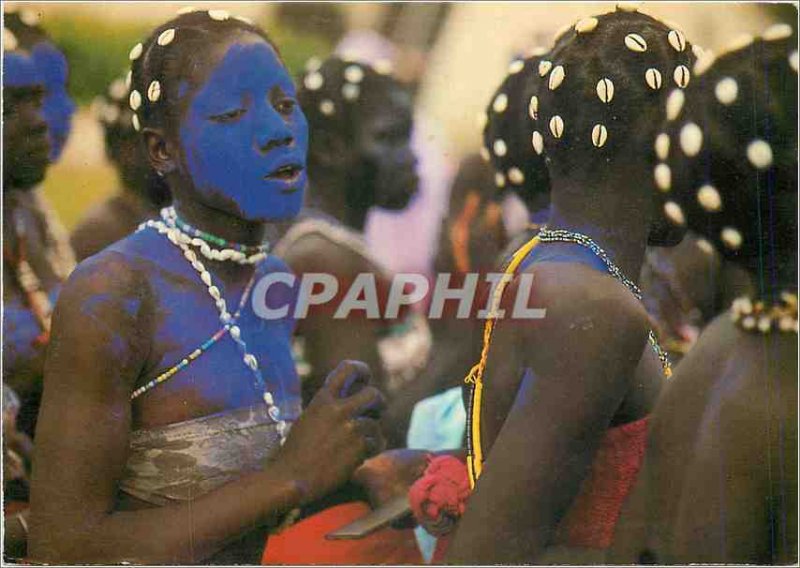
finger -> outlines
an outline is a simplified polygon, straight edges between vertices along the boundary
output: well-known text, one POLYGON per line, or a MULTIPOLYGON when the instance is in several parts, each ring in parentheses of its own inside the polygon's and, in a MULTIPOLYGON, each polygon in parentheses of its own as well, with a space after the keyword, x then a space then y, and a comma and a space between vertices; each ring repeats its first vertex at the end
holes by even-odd
POLYGON ((364 440, 365 448, 365 453, 367 457, 372 457, 379 454, 385 449, 386 443, 381 431, 379 421, 364 417, 360 417, 353 420, 354 427, 364 440))
POLYGON ((368 386, 363 388, 356 394, 342 401, 342 409, 344 413, 350 416, 361 416, 368 412, 373 417, 379 416, 386 407, 386 401, 384 396, 376 387, 368 386))
POLYGON ((353 385, 362 381, 366 384, 371 380, 371 374, 367 365, 359 361, 345 360, 340 362, 337 366, 327 377, 325 383, 325 387, 335 398, 341 398, 346 390, 351 389, 353 385))

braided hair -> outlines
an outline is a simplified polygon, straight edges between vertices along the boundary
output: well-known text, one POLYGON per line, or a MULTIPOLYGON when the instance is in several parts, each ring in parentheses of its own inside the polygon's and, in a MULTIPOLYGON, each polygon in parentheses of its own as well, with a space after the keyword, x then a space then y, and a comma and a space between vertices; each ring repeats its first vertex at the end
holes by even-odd
POLYGON ((702 246, 718 250, 725 259, 739 263, 752 272, 767 278, 795 282, 797 275, 797 82, 798 56, 796 31, 785 23, 768 28, 760 38, 737 42, 736 48, 716 58, 701 58, 695 68, 697 79, 686 91, 685 104, 673 108, 665 129, 657 138, 663 167, 671 172, 672 183, 668 193, 667 214, 673 224, 684 224, 703 237, 702 246))
POLYGON ((172 134, 177 131, 184 105, 179 104, 192 89, 199 88, 198 77, 194 76, 208 55, 208 51, 224 40, 236 34, 249 33, 257 35, 269 44, 280 59, 280 52, 264 31, 245 17, 232 15, 224 10, 196 10, 192 8, 180 10, 175 18, 157 27, 144 42, 136 44, 129 53, 131 68, 126 80, 126 85, 130 90, 128 101, 133 114, 131 118, 133 127, 138 131, 145 127, 163 128, 172 134))
POLYGON ((27 51, 31 50, 33 46, 43 41, 50 41, 50 38, 43 28, 39 25, 39 17, 37 13, 30 10, 20 10, 22 11, 7 12, 4 15, 4 27, 8 29, 13 35, 17 42, 17 46, 27 51))
POLYGON ((665 101, 671 84, 683 89, 690 83, 690 69, 696 59, 694 51, 681 32, 620 2, 615 12, 581 19, 558 33, 551 51, 512 64, 509 75, 493 98, 487 111, 489 117, 484 136, 486 148, 497 171, 497 186, 515 188, 528 203, 532 196, 548 193, 552 175, 599 176, 636 155, 654 161, 656 157, 642 151, 643 145, 650 143, 663 119, 665 101))

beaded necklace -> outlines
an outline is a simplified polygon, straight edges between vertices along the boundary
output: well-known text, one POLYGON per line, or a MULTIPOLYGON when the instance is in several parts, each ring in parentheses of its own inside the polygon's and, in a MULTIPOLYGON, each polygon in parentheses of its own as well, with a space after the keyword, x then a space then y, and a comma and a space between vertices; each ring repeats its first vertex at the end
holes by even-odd
MULTIPOLYGON (((485 322, 482 351, 478 363, 473 366, 465 379, 466 383, 471 385, 470 405, 467 414, 467 466, 471 489, 472 489, 481 473, 483 462, 480 425, 483 378, 496 320, 491 314, 485 322)), ((549 230, 545 226, 532 238, 515 251, 508 259, 503 269, 504 276, 513 276, 521 263, 539 243, 554 242, 567 242, 581 245, 592 251, 606 266, 610 274, 628 288, 635 297, 641 301, 641 292, 636 284, 624 275, 600 246, 587 236, 580 233, 563 230, 549 230)), ((668 357, 658 342, 654 332, 649 330, 648 341, 661 362, 664 374, 668 379, 672 373, 668 357)), ((503 278, 497 285, 492 296, 490 314, 497 313, 505 288, 512 278, 503 278)))
MULTIPOLYGON (((251 372, 257 389, 261 394, 266 405, 268 414, 275 423, 281 440, 281 445, 285 442, 289 426, 281 417, 280 410, 267 386, 255 355, 249 352, 247 344, 242 337, 241 330, 235 323, 246 300, 251 282, 243 294, 239 309, 233 316, 228 312, 226 303, 218 287, 214 285, 211 275, 189 246, 198 246, 201 251, 209 248, 206 242, 198 238, 193 238, 176 226, 157 220, 149 220, 140 226, 139 231, 150 227, 165 236, 173 244, 182 250, 184 256, 199 275, 209 294, 215 302, 223 328, 173 368, 159 376, 154 381, 166 374, 172 373, 159 382, 165 381, 179 371, 176 367, 185 368, 227 333, 234 340, 242 356, 243 362, 251 372)), ((255 255, 247 257, 239 251, 228 249, 222 251, 216 251, 213 259, 239 261, 233 255, 220 253, 235 253, 246 258, 246 264, 255 264, 266 258, 266 253, 259 253, 262 258, 254 260, 255 255)), ((144 391, 160 383, 157 382, 144 391)))
POLYGON ((766 335, 774 330, 783 333, 798 333, 798 298, 796 293, 785 291, 781 293, 780 303, 768 306, 762 301, 754 301, 745 295, 733 301, 730 314, 733 322, 742 329, 749 332, 759 332, 766 335))

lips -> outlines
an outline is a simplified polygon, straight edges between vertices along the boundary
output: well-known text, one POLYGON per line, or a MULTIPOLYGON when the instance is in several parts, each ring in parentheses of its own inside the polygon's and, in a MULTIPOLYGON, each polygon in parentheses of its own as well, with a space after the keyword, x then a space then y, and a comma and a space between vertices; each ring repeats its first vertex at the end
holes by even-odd
POLYGON ((264 179, 280 181, 287 183, 293 183, 298 180, 304 168, 299 164, 286 164, 277 168, 265 177, 264 179))

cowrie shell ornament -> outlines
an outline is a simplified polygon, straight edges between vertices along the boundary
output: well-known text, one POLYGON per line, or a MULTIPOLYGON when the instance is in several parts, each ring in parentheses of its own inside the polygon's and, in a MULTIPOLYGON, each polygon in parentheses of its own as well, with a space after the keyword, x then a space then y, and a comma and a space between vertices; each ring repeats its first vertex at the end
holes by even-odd
POLYGON ((132 82, 132 71, 129 70, 125 78, 125 85, 126 89, 130 89, 132 82))
POLYGON ((9 29, 4 27, 3 30, 3 42, 5 50, 12 51, 16 49, 18 45, 18 41, 15 35, 9 29))
POLYGON ((641 6, 641 2, 618 2, 616 5, 616 9, 620 11, 627 12, 637 12, 641 6))
POLYGON ((647 49, 647 44, 645 40, 641 35, 634 33, 630 33, 625 36, 624 41, 625 46, 630 50, 636 52, 645 52, 647 49))
POLYGON ((140 126, 139 117, 135 114, 133 114, 131 118, 131 122, 133 127, 135 131, 139 132, 141 127, 140 126))
POLYGON ((334 114, 335 110, 335 106, 332 100, 326 99, 320 102, 319 107, 320 112, 325 116, 330 116, 334 114))
POLYGON ((134 61, 140 57, 142 53, 143 49, 143 45, 141 43, 137 43, 131 50, 129 53, 129 60, 134 61))
POLYGON ((176 31, 173 27, 162 32, 159 36, 156 43, 160 46, 166 46, 170 44, 174 40, 176 33, 176 31))
POLYGON ((608 136, 607 128, 601 124, 596 124, 592 130, 592 142, 595 147, 600 148, 606 143, 608 136))
POLYGON ((230 18, 230 13, 225 10, 208 10, 208 14, 210 18, 216 21, 224 21, 230 18))
POLYGON ((531 98, 529 104, 529 115, 532 119, 537 120, 538 118, 538 114, 539 104, 538 97, 534 95, 531 98))
POLYGON ((672 201, 667 201, 664 206, 664 212, 669 220, 673 223, 677 225, 685 225, 685 217, 681 208, 678 204, 672 201))
POLYGON ((140 108, 142 100, 141 94, 137 90, 133 90, 129 96, 129 105, 132 110, 136 111, 140 108))
POLYGON ((786 24, 775 24, 766 29, 762 35, 762 38, 766 41, 774 41, 789 38, 792 34, 792 29, 790 25, 786 24))
POLYGON ((507 153, 507 146, 503 139, 496 139, 493 144, 493 150, 496 156, 501 157, 505 156, 507 153))
POLYGON ((741 234, 737 229, 730 227, 724 227, 720 236, 723 243, 726 247, 732 250, 736 250, 740 248, 743 242, 743 238, 741 234))
POLYGON ((324 83, 324 79, 321 73, 315 71, 305 76, 304 81, 304 86, 310 91, 315 91, 321 88, 324 83))
POLYGON ((667 99, 666 106, 666 111, 667 119, 671 121, 676 119, 679 115, 682 109, 685 99, 683 91, 676 89, 670 93, 667 99))
POLYGON ((686 88, 690 81, 690 72, 688 68, 684 65, 678 65, 675 69, 673 74, 673 78, 677 86, 681 88, 686 88))
POLYGON ((524 183, 524 173, 518 168, 514 167, 508 170, 508 179, 512 184, 516 185, 520 185, 524 183))
POLYGON ((364 71, 360 66, 356 65, 351 65, 346 68, 344 72, 344 76, 345 80, 351 83, 359 83, 363 80, 364 76, 364 71))
POLYGON ((541 155, 544 149, 544 141, 542 135, 537 131, 532 132, 532 145, 537 155, 541 155))
POLYGON ((702 147, 703 139, 703 132, 697 124, 690 122, 682 126, 680 133, 679 140, 681 148, 686 156, 693 157, 697 155, 702 147))
POLYGON ((480 150, 480 155, 484 162, 488 162, 487 163, 491 161, 491 156, 489 152, 485 147, 481 147, 480 150))
POLYGON ((681 31, 672 29, 668 34, 668 40, 671 46, 678 52, 683 52, 686 47, 686 42, 684 34, 681 31))
POLYGON ((196 11, 197 11, 196 7, 192 6, 187 6, 177 10, 176 14, 178 15, 182 15, 196 11))
POLYGON ((646 70, 645 75, 646 82, 651 89, 656 90, 660 89, 662 85, 662 76, 659 70, 655 68, 650 68, 646 70))
POLYGON ((538 70, 540 77, 544 77, 548 73, 552 67, 552 62, 545 60, 541 60, 538 65, 538 70))
POLYGON ((558 115, 554 115, 551 119, 549 123, 549 128, 552 134, 556 138, 561 138, 563 135, 565 126, 562 118, 558 115))
POLYGON ((506 183, 505 177, 501 172, 500 174, 499 172, 495 174, 495 184, 498 188, 502 188, 505 187, 506 183))
POLYGON ((668 156, 670 144, 670 139, 667 133, 661 133, 656 137, 655 146, 655 153, 659 160, 666 160, 668 156))
POLYGON ((524 68, 525 64, 523 60, 516 59, 510 64, 508 69, 508 73, 513 75, 519 73, 524 68))
POLYGON ((798 71, 798 65, 799 61, 798 50, 794 50, 789 56, 789 64, 790 66, 794 71, 796 74, 798 71))
POLYGON ((119 79, 115 79, 110 85, 108 91, 109 96, 114 100, 118 101, 123 100, 127 92, 128 88, 125 83, 125 82, 119 79))
POLYGON ((579 34, 588 33, 594 30, 597 26, 599 22, 598 22, 597 18, 591 17, 580 19, 575 25, 575 31, 579 34))
POLYGON ((565 78, 565 71, 563 66, 559 65, 552 69, 549 79, 548 86, 550 90, 556 90, 563 82, 565 78))
POLYGON ((656 166, 654 173, 654 179, 658 189, 663 192, 669 191, 671 187, 671 171, 668 165, 661 163, 656 166))
POLYGON ((31 10, 22 10, 19 15, 21 21, 27 26, 31 27, 37 25, 39 22, 39 15, 35 12, 31 10))
POLYGON ((507 109, 508 103, 508 96, 504 93, 500 93, 494 100, 492 106, 493 110, 497 113, 502 113, 507 109))
POLYGON ((614 96, 614 85, 612 81, 608 78, 604 78, 597 82, 596 91, 598 96, 601 101, 606 104, 610 103, 614 96))
POLYGON ((699 76, 705 73, 712 65, 715 62, 716 58, 712 53, 705 53, 697 58, 694 66, 693 71, 696 76, 699 76))
POLYGON ((342 94, 346 101, 352 101, 350 102, 357 100, 360 95, 360 88, 357 84, 347 83, 342 88, 342 94))
POLYGON ((159 100, 161 93, 161 87, 159 82, 154 80, 150 84, 148 88, 148 93, 147 91, 148 98, 151 102, 155 102, 159 100))
POLYGON ((735 79, 731 77, 725 77, 718 82, 715 87, 715 96, 720 103, 724 105, 730 105, 735 101, 738 95, 738 85, 735 79))
POLYGON ((703 209, 709 212, 716 212, 720 210, 722 204, 721 197, 717 189, 707 183, 699 189, 697 195, 697 200, 703 209))
POLYGON ((747 148, 747 157, 751 164, 758 169, 765 169, 771 165, 773 160, 773 154, 770 146, 765 140, 756 139, 749 144, 747 148))

